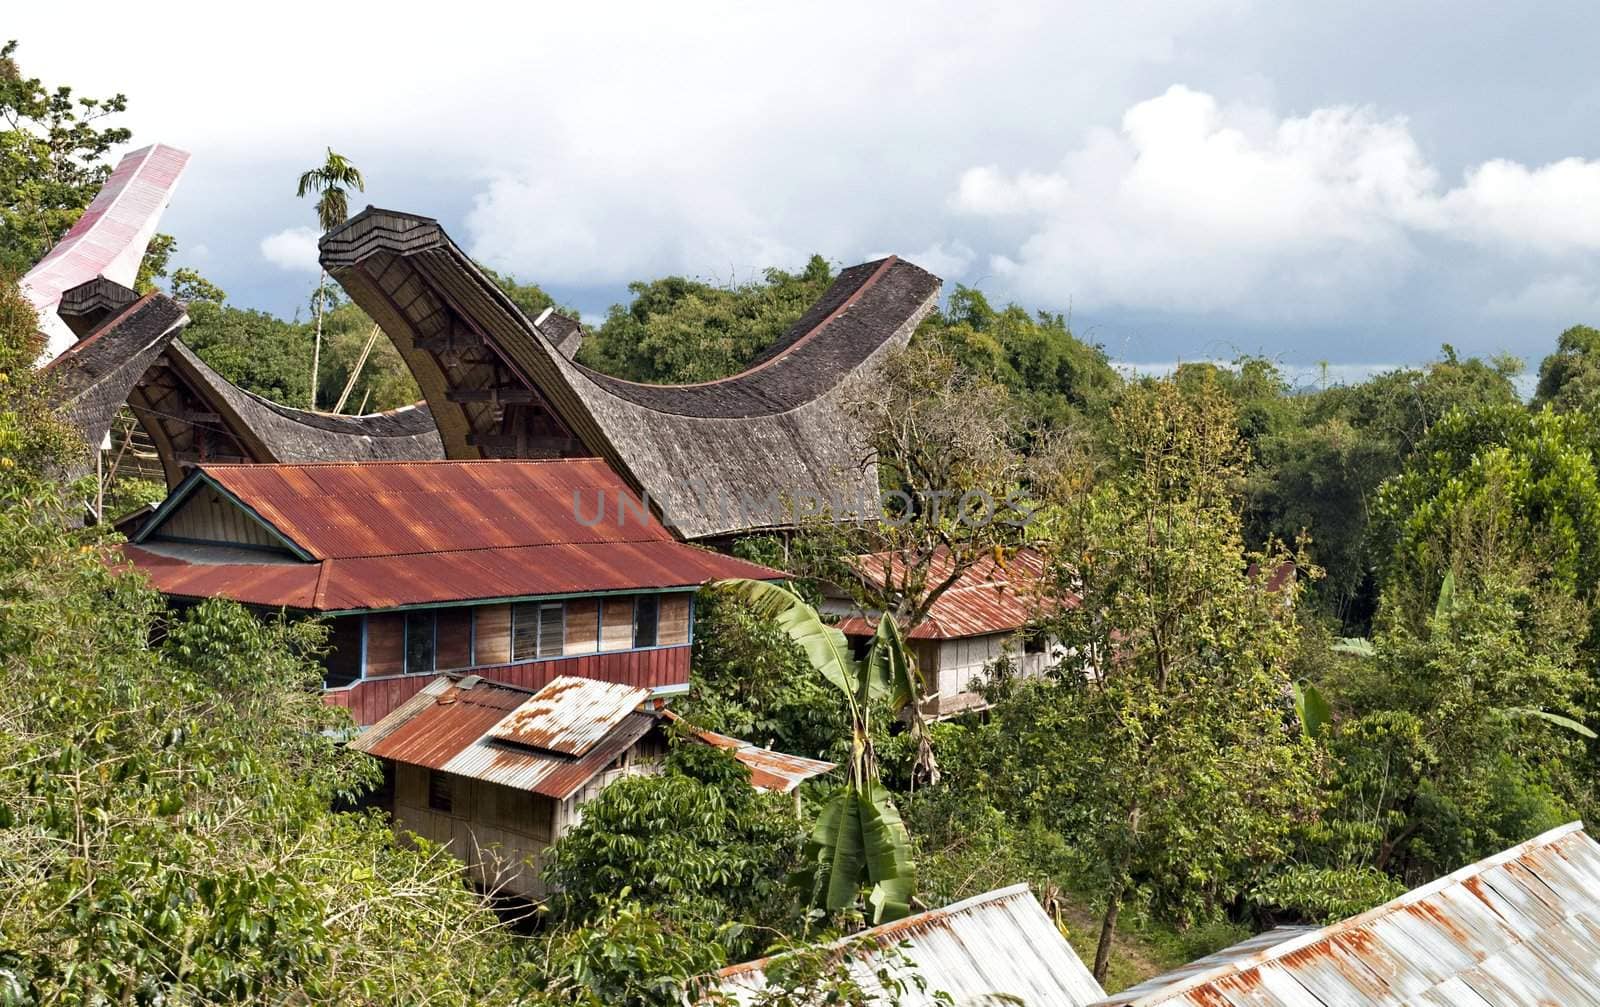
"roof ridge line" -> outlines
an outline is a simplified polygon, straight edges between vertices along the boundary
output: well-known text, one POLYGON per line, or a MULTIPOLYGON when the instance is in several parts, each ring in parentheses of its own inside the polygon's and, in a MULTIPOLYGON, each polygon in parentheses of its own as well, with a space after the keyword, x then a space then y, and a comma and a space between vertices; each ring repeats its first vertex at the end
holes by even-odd
POLYGON ((596 373, 617 382, 649 388, 681 389, 711 387, 733 383, 760 372, 770 366, 786 359, 824 330, 862 297, 896 264, 901 261, 898 255, 891 254, 880 260, 869 276, 837 307, 781 352, 755 365, 725 377, 699 382, 668 384, 637 382, 604 374, 578 364, 586 372, 596 373))
MULTIPOLYGON (((200 463, 195 467, 207 470, 223 469, 232 470, 243 470, 359 467, 364 468, 398 466, 477 465, 496 465, 604 463, 604 459, 595 456, 554 458, 460 459, 439 458, 425 459, 383 459, 336 461, 242 463, 238 462, 200 463)), ((383 415, 405 409, 417 408, 418 402, 381 413, 360 415, 368 416, 383 415)), ((357 418, 357 414, 320 414, 348 418, 357 418)))
POLYGON ((452 549, 439 549, 404 552, 372 553, 344 556, 328 556, 322 558, 329 561, 336 560, 342 561, 424 556, 454 555, 522 549, 569 547, 588 548, 598 546, 667 543, 692 548, 689 544, 668 536, 667 538, 650 538, 611 540, 590 540, 523 544, 480 546, 452 549))

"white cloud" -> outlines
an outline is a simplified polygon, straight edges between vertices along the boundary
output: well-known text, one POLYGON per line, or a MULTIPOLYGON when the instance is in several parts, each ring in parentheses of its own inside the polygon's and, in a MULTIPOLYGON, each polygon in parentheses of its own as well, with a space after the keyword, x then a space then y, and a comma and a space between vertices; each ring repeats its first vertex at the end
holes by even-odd
POLYGON ((1445 195, 1439 204, 1438 225, 1449 232, 1487 244, 1552 255, 1600 249, 1600 161, 1567 158, 1535 169, 1504 159, 1491 160, 1469 171, 1462 185, 1445 195))
POLYGON ((1600 285, 1593 280, 1572 274, 1560 274, 1536 278, 1513 292, 1493 296, 1486 302, 1485 309, 1491 315, 1505 318, 1559 324, 1568 324, 1600 317, 1600 285))
POLYGON ((260 254, 269 262, 283 270, 315 273, 319 271, 318 246, 319 232, 309 227, 292 227, 267 236, 259 242, 260 254))
POLYGON ((1314 318, 1348 314, 1351 303, 1384 296, 1405 280, 1421 259, 1417 241, 1424 236, 1554 256, 1600 247, 1600 161, 1566 160, 1535 169, 1499 159, 1468 170, 1460 187, 1441 192, 1438 176, 1403 120, 1352 106, 1321 108, 1302 116, 1279 117, 1260 107, 1225 107, 1211 95, 1176 85, 1160 96, 1134 105, 1122 117, 1121 130, 1092 129, 1052 173, 1023 171, 1007 176, 990 164, 963 173, 948 202, 958 214, 1002 220, 1025 216, 1029 227, 1014 248, 993 254, 992 267, 1021 297, 1059 303, 1069 297, 1088 309, 1112 306, 1190 312, 1228 312, 1257 317, 1314 318))
MULTIPOLYGON (((949 282, 957 280, 965 276, 977 257, 977 253, 969 246, 957 238, 946 241, 937 242, 919 251, 897 253, 903 258, 949 282)), ((886 250, 867 253, 863 258, 871 260, 883 257, 891 253, 886 250)))

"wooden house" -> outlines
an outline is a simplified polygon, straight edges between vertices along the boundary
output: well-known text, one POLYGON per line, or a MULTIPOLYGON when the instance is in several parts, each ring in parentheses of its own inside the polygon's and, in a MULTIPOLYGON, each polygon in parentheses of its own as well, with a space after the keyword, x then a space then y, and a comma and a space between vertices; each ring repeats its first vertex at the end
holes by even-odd
POLYGON ((444 671, 477 672, 509 685, 535 690, 558 676, 577 676, 668 693, 688 687, 694 591, 707 581, 728 577, 775 578, 777 571, 679 542, 599 459, 528 461, 200 466, 152 513, 122 552, 163 593, 176 599, 229 598, 257 608, 330 616, 333 634, 325 682, 328 702, 347 707, 360 726, 377 722, 444 671))
MULTIPOLYGON (((1045 601, 1037 589, 1045 575, 1044 559, 1038 552, 1025 548, 1002 564, 988 557, 962 572, 957 580, 934 602, 926 618, 907 634, 930 696, 923 711, 929 716, 946 717, 983 706, 983 699, 973 686, 997 660, 1007 656, 1021 676, 1039 676, 1066 653, 1057 641, 1035 626, 1045 601)), ((860 646, 874 635, 881 611, 862 609, 842 587, 829 588, 820 611, 838 617, 838 627, 860 646)), ((876 590, 901 579, 890 556, 874 554, 857 557, 854 566, 861 579, 876 590)), ((936 559, 928 578, 936 583, 948 576, 949 568, 936 559)))
MULTIPOLYGON (((475 881, 490 892, 537 899, 548 893, 540 876, 546 850, 581 819, 581 806, 618 778, 657 771, 666 752, 665 722, 676 717, 663 710, 647 688, 562 676, 534 691, 473 676, 437 676, 420 691, 350 743, 351 747, 384 761, 387 771, 386 803, 398 831, 414 833, 445 846, 466 863, 475 881)), ((752 786, 788 794, 804 780, 835 768, 833 764, 757 749, 744 742, 688 727, 684 736, 729 750, 752 771, 752 786)))

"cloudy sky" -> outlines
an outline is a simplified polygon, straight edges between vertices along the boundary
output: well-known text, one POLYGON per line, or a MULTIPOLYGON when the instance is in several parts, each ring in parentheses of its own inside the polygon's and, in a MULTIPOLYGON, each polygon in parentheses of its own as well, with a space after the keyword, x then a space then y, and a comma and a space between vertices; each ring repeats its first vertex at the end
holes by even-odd
POLYGON ((313 210, 293 197, 293 180, 331 145, 366 170, 370 189, 352 200, 433 215, 474 255, 598 317, 636 279, 678 272, 728 282, 819 252, 841 265, 891 251, 996 298, 1071 313, 1074 328, 1121 360, 1146 363, 1264 353, 1298 370, 1326 362, 1344 372, 1432 358, 1444 341, 1467 353, 1513 352, 1536 365, 1565 325, 1600 320, 1600 8, 1584 3, 1280 2, 797 4, 305 4, 284 0, 232 14, 226 5, 40 4, 6 12, 4 35, 20 39, 23 70, 88 94, 126 92, 136 144, 160 139, 195 155, 163 228, 179 238, 178 264, 197 266, 242 305, 292 312, 315 284, 313 210))

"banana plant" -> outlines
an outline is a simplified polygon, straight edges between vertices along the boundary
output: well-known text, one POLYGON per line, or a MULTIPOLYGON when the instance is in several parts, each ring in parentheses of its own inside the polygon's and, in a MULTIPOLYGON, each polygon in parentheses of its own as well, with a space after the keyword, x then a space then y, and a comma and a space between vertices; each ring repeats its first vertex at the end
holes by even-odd
POLYGON ((754 612, 772 620, 804 651, 813 667, 844 695, 850 717, 852 736, 845 786, 826 803, 806 845, 800 880, 813 906, 832 912, 854 905, 863 887, 870 886, 867 900, 874 925, 907 916, 916 881, 909 836, 887 789, 881 784, 871 736, 872 709, 885 704, 892 715, 918 717, 915 662, 897 623, 887 613, 881 617, 865 659, 855 659, 842 632, 823 622, 817 611, 784 585, 735 578, 718 582, 717 587, 741 598, 754 612))

